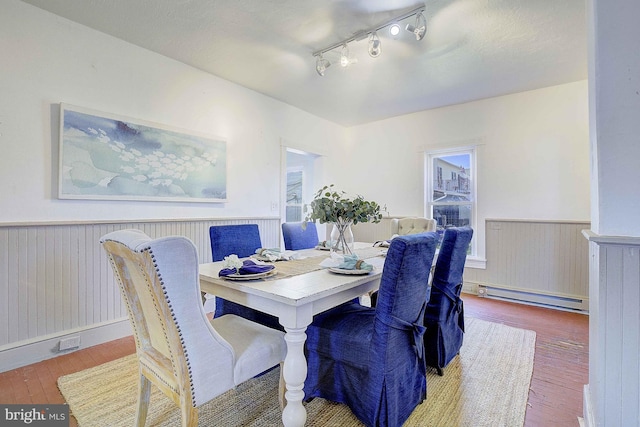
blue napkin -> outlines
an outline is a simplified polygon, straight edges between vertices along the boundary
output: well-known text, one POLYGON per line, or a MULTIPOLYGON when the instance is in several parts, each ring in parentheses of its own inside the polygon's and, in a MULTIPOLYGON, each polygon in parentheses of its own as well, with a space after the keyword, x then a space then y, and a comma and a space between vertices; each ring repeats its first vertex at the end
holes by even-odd
POLYGON ((219 277, 222 277, 234 274, 238 274, 242 275, 262 273, 273 270, 275 267, 272 265, 264 265, 256 263, 251 260, 244 260, 242 265, 239 269, 235 268, 228 268, 222 269, 219 273, 219 277))
POLYGON ((367 263, 364 261, 359 259, 357 255, 353 254, 354 255, 344 255, 344 261, 336 267, 340 269, 355 270, 361 270, 372 271, 373 267, 372 265, 367 263))

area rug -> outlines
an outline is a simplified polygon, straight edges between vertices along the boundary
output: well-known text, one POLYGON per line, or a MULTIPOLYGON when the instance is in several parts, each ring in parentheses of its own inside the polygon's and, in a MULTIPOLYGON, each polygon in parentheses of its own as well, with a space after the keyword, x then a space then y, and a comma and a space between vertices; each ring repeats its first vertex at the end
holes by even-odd
MULTIPOLYGON (((445 426, 506 427, 523 426, 532 372, 535 346, 535 332, 510 327, 467 317, 465 339, 460 354, 445 369, 442 378, 430 369, 427 375, 427 400, 418 406, 407 421, 405 427, 445 426)), ((58 378, 58 385, 80 427, 112 426, 133 426, 137 395, 137 364, 134 354, 99 366, 58 378)), ((281 424, 277 395, 279 370, 275 369, 266 374, 248 381, 199 408, 199 426, 216 425, 246 427, 277 426, 281 424)), ((306 426, 362 426, 347 406, 316 398, 305 405, 308 413, 306 426)), ((153 386, 146 426, 172 427, 180 424, 180 415, 176 406, 153 386)))

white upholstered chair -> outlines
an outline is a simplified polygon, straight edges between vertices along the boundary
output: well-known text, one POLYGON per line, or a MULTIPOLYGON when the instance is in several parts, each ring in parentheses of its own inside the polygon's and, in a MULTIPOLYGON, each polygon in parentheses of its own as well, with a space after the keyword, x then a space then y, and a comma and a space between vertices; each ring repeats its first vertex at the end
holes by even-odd
POLYGON ((391 223, 392 235, 406 235, 426 232, 435 231, 437 223, 434 219, 423 218, 421 217, 407 217, 405 218, 392 218, 391 223))
POLYGON ((198 421, 198 407, 224 392, 280 363, 286 351, 283 333, 234 315, 226 315, 209 322, 201 305, 197 250, 193 243, 185 237, 166 237, 153 240, 140 230, 122 230, 107 234, 100 239, 107 253, 127 307, 134 334, 139 365, 139 391, 136 426, 144 426, 146 419, 152 383, 180 406, 183 426, 196 426, 198 421))

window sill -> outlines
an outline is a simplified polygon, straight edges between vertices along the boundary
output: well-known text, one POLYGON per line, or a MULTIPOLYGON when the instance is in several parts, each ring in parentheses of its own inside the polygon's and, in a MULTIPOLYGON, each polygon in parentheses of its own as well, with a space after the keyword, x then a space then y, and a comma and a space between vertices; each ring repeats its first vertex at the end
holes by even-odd
POLYGON ((467 257, 466 260, 465 264, 465 268, 482 269, 486 269, 486 259, 481 258, 477 257, 467 257))

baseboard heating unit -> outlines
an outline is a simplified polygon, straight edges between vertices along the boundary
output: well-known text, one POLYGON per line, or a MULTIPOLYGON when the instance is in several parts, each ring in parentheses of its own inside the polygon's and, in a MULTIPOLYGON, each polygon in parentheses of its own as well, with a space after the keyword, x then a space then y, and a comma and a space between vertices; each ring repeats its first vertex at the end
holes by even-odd
POLYGON ((584 313, 588 315, 588 298, 583 298, 575 296, 571 296, 548 294, 519 289, 479 284, 477 287, 477 296, 498 299, 551 308, 584 313))

